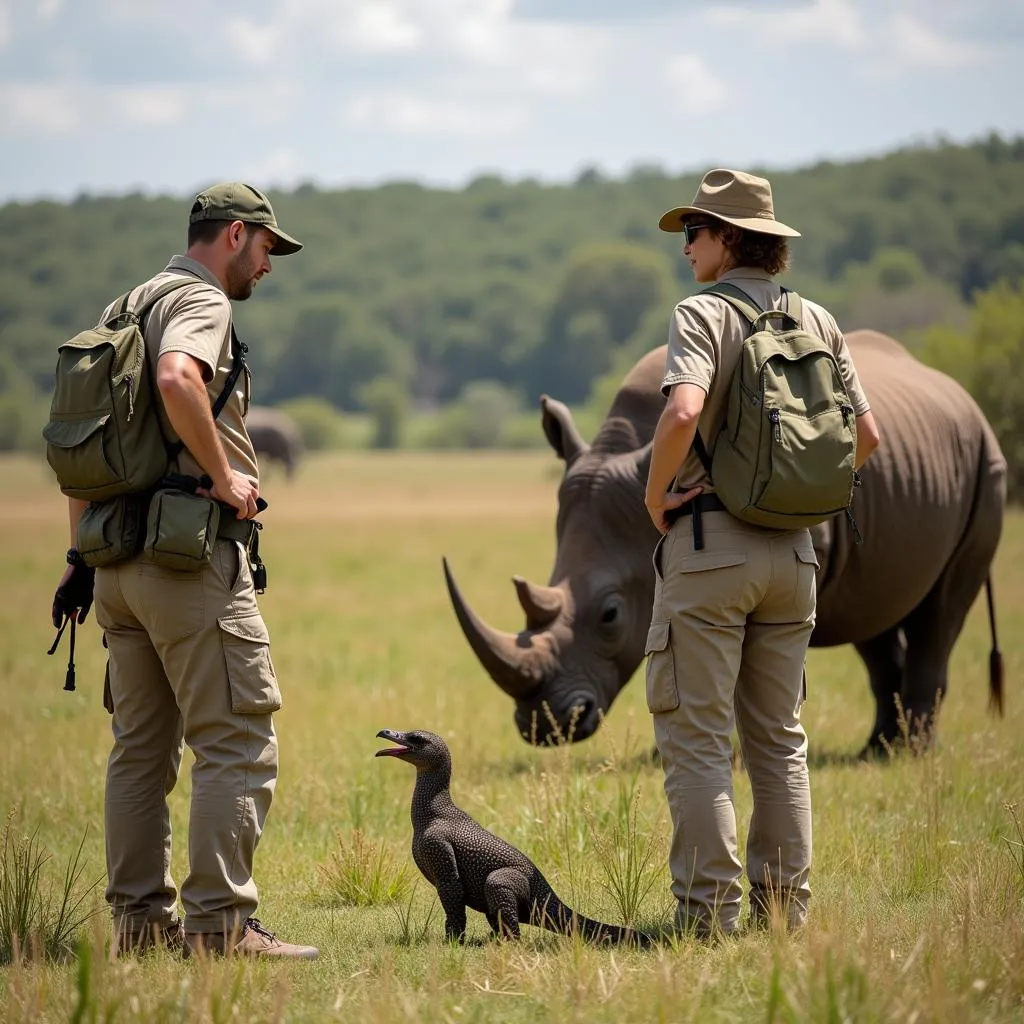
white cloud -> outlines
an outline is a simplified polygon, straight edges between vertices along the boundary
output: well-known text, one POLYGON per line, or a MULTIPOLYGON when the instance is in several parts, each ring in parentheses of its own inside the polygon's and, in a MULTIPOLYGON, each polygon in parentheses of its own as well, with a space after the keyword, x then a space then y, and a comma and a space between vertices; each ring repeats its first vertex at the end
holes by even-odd
POLYGON ((600 79, 615 48, 614 30, 596 26, 571 28, 567 26, 548 24, 544 25, 524 25, 509 33, 509 47, 503 64, 513 88, 524 84, 539 94, 581 96, 590 92, 600 79))
MULTIPOLYGON (((427 19, 432 37, 451 51, 467 59, 487 64, 504 61, 515 44, 513 37, 517 27, 512 20, 511 4, 506 0, 438 0, 424 5, 423 13, 427 19)), ((416 5, 418 0, 410 0, 416 5)))
POLYGON ((44 190, 117 189, 118 182, 204 180, 214 159, 221 174, 272 180, 377 180, 419 173, 435 181, 458 182, 486 167, 550 177, 566 176, 583 164, 625 168, 641 159, 679 166, 678 135, 702 115, 730 105, 753 109, 765 92, 807 130, 788 137, 736 131, 731 120, 711 117, 688 139, 685 161, 786 162, 869 151, 941 131, 963 139, 993 128, 1007 134, 1024 130, 1018 97, 1024 87, 1024 16, 1004 0, 695 0, 586 0, 519 0, 217 0, 78 0, 0 0, 0 198, 44 190), (257 125, 274 129, 263 150, 244 155, 216 134, 215 155, 188 145, 198 123, 220 128, 226 110, 244 134, 257 125), (137 159, 112 161, 79 143, 111 138, 116 131, 137 159), (108 64, 104 43, 114 38, 143 58, 108 64), (360 139, 338 170, 338 151, 347 135, 360 139), (152 143, 160 139, 159 168, 154 169, 152 143), (76 158, 52 159, 65 149, 76 158), (950 74, 973 65, 977 73, 950 74))
POLYGON ((395 134, 426 135, 434 137, 492 137, 510 134, 522 128, 529 121, 525 107, 442 96, 435 97, 392 91, 377 93, 364 93, 346 102, 343 109, 343 117, 348 126, 395 134))
POLYGON ((63 0, 0 0, 0 49, 5 48, 14 38, 15 8, 19 8, 17 13, 23 20, 27 14, 31 18, 44 23, 51 22, 63 6, 63 0))
POLYGON ((986 48, 961 39, 942 36, 929 25, 906 14, 901 13, 894 16, 888 24, 888 35, 894 53, 899 54, 912 65, 919 68, 944 69, 954 69, 980 63, 985 59, 986 48))
POLYGON ((511 0, 292 0, 276 9, 273 18, 257 20, 251 16, 225 16, 225 30, 243 64, 289 66, 300 72, 305 61, 317 55, 380 55, 410 53, 429 54, 436 74, 452 75, 475 68, 497 69, 538 92, 561 94, 580 93, 592 79, 602 51, 601 39, 612 40, 608 31, 593 27, 514 19, 511 0))
POLYGON ((350 28, 352 41, 358 49, 368 53, 383 53, 413 50, 420 44, 422 36, 420 29, 398 4, 379 2, 360 4, 354 12, 350 28))
POLYGON ((723 106, 728 97, 728 90, 724 79, 717 77, 703 58, 696 54, 680 54, 673 58, 666 69, 665 76, 678 106, 688 113, 708 113, 723 106))
POLYGON ((813 46, 843 49, 860 61, 859 68, 871 77, 901 78, 913 70, 945 70, 979 63, 992 53, 989 49, 963 39, 963 6, 945 0, 814 0, 808 3, 776 9, 761 9, 743 4, 712 7, 705 16, 710 25, 739 34, 744 45, 780 47, 780 52, 798 52, 801 47, 813 46))
POLYGON ((186 119, 190 103, 188 89, 174 85, 150 84, 142 86, 99 86, 70 81, 47 83, 23 82, 0 82, 0 106, 8 116, 0 122, 0 134, 16 137, 70 137, 103 131, 166 126, 181 123, 186 119))
POLYGON ((265 66, 271 63, 279 45, 274 24, 259 23, 239 18, 230 18, 225 25, 227 38, 245 63, 261 66, 265 66))
POLYGON ((798 52, 799 47, 813 43, 850 50, 860 49, 868 37, 861 18, 861 11, 853 0, 812 0, 812 2, 781 7, 774 5, 759 7, 735 4, 720 4, 709 9, 704 17, 711 25, 741 33, 757 44, 785 45, 790 52, 798 52))
POLYGON ((265 183, 269 187, 276 185, 292 186, 304 177, 308 177, 309 169, 305 168, 298 154, 293 148, 282 146, 263 154, 259 154, 243 170, 239 177, 243 180, 265 183))
POLYGON ((184 122, 189 108, 186 90, 177 86, 153 84, 141 87, 132 87, 104 90, 117 118, 130 125, 149 126, 169 125, 184 122))
POLYGON ((62 83, 0 82, 0 109, 4 109, 6 116, 0 122, 0 134, 51 137, 67 134, 74 129, 77 122, 76 110, 77 102, 75 88, 62 83))

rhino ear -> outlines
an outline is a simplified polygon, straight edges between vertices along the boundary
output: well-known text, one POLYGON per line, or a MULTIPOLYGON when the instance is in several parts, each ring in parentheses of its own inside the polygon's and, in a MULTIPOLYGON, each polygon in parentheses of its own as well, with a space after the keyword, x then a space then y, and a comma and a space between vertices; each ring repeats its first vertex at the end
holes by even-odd
POLYGON ((571 412, 566 405, 543 394, 540 400, 542 411, 542 424, 545 435, 555 452, 568 466, 589 449, 576 428, 571 412))

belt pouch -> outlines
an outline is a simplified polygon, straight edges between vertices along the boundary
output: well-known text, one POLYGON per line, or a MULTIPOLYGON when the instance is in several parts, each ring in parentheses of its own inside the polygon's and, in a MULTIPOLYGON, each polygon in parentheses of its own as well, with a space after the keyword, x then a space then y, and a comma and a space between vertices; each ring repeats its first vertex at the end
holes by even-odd
POLYGON ((129 493, 101 502, 90 502, 84 509, 77 528, 76 546, 85 564, 94 568, 110 565, 135 557, 141 549, 144 536, 144 527, 146 500, 147 495, 129 493))
POLYGON ((150 503, 144 549, 147 556, 153 563, 165 568, 182 571, 195 571, 209 562, 217 534, 220 511, 216 502, 204 497, 169 488, 156 491, 150 503))

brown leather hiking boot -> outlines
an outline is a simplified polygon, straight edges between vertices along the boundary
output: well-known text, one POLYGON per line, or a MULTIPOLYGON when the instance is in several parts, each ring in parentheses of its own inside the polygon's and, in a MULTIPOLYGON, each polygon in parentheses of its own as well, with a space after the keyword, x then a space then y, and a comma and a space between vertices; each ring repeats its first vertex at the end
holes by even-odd
POLYGON ((142 954, 153 948, 165 948, 170 952, 179 953, 183 951, 185 946, 184 930, 180 921, 164 927, 154 924, 137 931, 115 929, 115 952, 118 957, 142 954))
POLYGON ((316 959, 320 953, 316 947, 286 943, 278 940, 274 934, 262 926, 256 918, 247 918, 242 927, 240 936, 236 940, 237 932, 233 932, 226 936, 222 933, 185 933, 186 955, 201 952, 214 955, 239 955, 257 957, 272 957, 306 959, 316 959))

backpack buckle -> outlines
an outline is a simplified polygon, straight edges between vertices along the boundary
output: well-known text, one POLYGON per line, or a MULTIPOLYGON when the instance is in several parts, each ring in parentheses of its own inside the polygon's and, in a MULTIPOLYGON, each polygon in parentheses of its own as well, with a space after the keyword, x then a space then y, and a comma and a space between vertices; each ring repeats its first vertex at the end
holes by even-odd
POLYGON ((138 315, 131 311, 124 311, 116 314, 106 322, 105 326, 111 329, 122 329, 125 327, 137 325, 140 323, 138 315))

